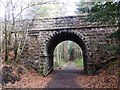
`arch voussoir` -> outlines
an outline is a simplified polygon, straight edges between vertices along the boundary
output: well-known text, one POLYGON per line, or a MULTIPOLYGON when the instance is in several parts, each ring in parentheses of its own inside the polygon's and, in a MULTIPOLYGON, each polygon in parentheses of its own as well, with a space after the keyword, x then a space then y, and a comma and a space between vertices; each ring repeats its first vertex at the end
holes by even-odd
POLYGON ((82 48, 84 59, 85 64, 84 65, 85 70, 87 73, 91 73, 93 71, 92 69, 94 62, 98 64, 102 63, 102 59, 101 61, 98 57, 101 57, 100 52, 97 51, 98 47, 98 45, 105 45, 107 44, 105 36, 108 35, 116 30, 117 30, 115 25, 114 27, 109 25, 96 25, 94 24, 88 25, 88 22, 85 21, 86 15, 80 15, 78 16, 73 16, 53 18, 48 19, 50 18, 40 19, 35 19, 33 23, 34 27, 29 29, 28 32, 29 32, 28 36, 30 37, 29 48, 28 46, 29 50, 30 51, 32 52, 31 54, 24 56, 29 59, 30 58, 31 58, 33 53, 33 56, 35 52, 34 51, 37 51, 37 54, 40 59, 39 59, 41 71, 43 71, 45 75, 45 73, 50 71, 53 66, 53 55, 54 49, 56 46, 56 45, 65 40, 70 40, 75 42, 82 48), (31 48, 33 49, 33 52, 32 51, 31 48), (97 62, 97 60, 99 61, 101 62, 97 62), (96 61, 94 60, 95 58, 96 60, 96 61), (97 53, 98 55, 95 54, 97 53), (33 44, 34 42, 34 46, 33 44), (41 27, 38 27, 39 26, 41 27), (29 55, 29 58, 28 57, 29 55))

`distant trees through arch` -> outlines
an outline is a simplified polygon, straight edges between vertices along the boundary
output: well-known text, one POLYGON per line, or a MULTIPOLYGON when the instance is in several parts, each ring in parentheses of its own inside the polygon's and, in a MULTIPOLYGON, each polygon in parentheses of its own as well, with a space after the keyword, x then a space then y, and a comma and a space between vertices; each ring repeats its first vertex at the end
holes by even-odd
POLYGON ((79 60, 83 58, 82 53, 82 51, 79 45, 72 41, 68 40, 65 40, 67 41, 64 41, 57 45, 54 51, 54 65, 55 67, 60 66, 62 66, 62 64, 65 65, 63 64, 69 61, 75 61, 79 60))

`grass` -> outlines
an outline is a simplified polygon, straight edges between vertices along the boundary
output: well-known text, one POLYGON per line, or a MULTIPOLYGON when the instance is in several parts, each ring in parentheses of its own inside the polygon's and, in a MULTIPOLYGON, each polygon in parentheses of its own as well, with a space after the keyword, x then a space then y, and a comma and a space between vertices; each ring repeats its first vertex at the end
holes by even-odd
POLYGON ((78 59, 74 61, 73 61, 77 67, 83 67, 84 66, 83 63, 83 58, 79 59, 78 59))
POLYGON ((61 67, 67 63, 68 62, 63 61, 65 60, 60 60, 60 62, 59 63, 55 62, 54 63, 54 67, 61 67))
MULTIPOLYGON (((76 59, 76 60, 72 62, 76 64, 75 65, 79 68, 79 67, 83 67, 84 66, 83 63, 83 58, 79 59, 76 59)), ((55 62, 54 63, 54 67, 61 67, 65 65, 66 63, 67 65, 67 62, 63 60, 59 60, 61 61, 59 63, 55 62)))
POLYGON ((61 66, 66 65, 64 64, 68 63, 63 60, 61 60, 60 65, 61 66))

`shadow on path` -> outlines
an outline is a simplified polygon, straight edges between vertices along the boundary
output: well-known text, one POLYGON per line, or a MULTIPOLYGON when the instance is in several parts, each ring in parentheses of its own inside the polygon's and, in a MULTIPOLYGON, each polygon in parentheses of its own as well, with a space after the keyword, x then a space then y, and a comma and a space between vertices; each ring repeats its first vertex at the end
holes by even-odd
POLYGON ((78 70, 78 69, 73 62, 69 62, 63 69, 59 70, 55 70, 53 71, 51 76, 52 78, 52 79, 48 84, 46 87, 47 88, 82 88, 77 82, 76 78, 77 80, 77 78, 81 73, 84 74, 84 72, 80 70, 78 70))

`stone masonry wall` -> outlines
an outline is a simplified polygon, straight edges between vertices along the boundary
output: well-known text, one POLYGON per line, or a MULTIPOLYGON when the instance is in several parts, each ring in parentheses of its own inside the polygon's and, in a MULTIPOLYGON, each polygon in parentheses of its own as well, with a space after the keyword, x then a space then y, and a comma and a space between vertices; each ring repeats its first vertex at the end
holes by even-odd
MULTIPOLYGON (((28 50, 32 51, 31 48, 35 51, 37 51, 35 52, 33 52, 27 57, 32 56, 32 61, 33 59, 35 60, 39 57, 38 61, 40 61, 40 67, 44 69, 43 70, 47 71, 49 68, 47 58, 48 60, 48 56, 46 56, 47 54, 45 50, 46 50, 46 45, 49 40, 61 32, 69 32, 74 33, 79 36, 80 34, 80 37, 84 42, 88 48, 89 59, 87 63, 98 64, 103 62, 102 58, 101 60, 102 55, 100 50, 98 50, 100 47, 103 48, 105 47, 103 46, 107 44, 107 41, 106 36, 107 36, 111 33, 117 28, 115 27, 108 26, 102 25, 98 25, 95 23, 90 24, 90 23, 85 21, 86 15, 83 15, 79 16, 70 16, 66 17, 52 18, 38 19, 34 19, 33 26, 33 27, 28 30, 29 32, 30 41, 33 43, 28 42, 29 46, 28 50), (34 41, 33 38, 36 37, 36 38, 34 41)), ((105 54, 104 51, 103 54, 105 54)), ((103 50, 102 48, 101 50, 103 50)))

